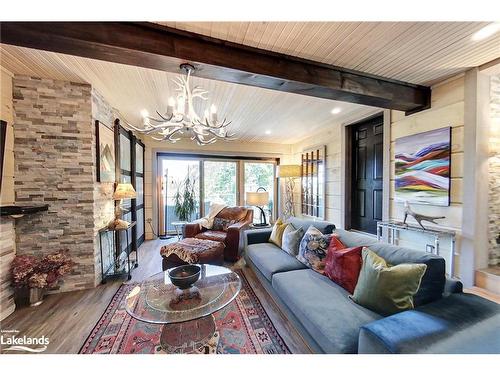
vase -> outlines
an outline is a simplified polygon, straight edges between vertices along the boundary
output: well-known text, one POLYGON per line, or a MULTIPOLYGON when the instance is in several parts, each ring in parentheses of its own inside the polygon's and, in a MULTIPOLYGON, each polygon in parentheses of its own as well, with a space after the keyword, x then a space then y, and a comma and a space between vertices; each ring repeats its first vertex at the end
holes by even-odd
POLYGON ((29 305, 32 307, 40 305, 43 301, 43 297, 45 292, 45 289, 41 288, 30 288, 29 291, 29 305))

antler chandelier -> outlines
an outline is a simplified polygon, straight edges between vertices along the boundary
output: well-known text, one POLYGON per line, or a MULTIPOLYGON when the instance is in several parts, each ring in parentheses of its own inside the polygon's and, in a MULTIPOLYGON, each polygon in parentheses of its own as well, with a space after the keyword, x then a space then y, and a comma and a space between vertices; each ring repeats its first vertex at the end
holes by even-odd
POLYGON ((180 68, 185 71, 186 76, 176 77, 173 81, 177 86, 176 91, 178 92, 176 100, 172 96, 169 100, 165 115, 156 110, 158 117, 151 117, 147 113, 143 113, 143 122, 144 128, 137 128, 131 124, 127 123, 131 128, 140 133, 149 135, 154 139, 160 141, 168 141, 174 143, 182 139, 178 136, 184 134, 190 135, 190 139, 197 142, 199 146, 215 143, 218 139, 229 140, 233 139, 234 134, 228 134, 227 128, 231 122, 226 120, 218 121, 217 116, 216 107, 212 104, 209 111, 205 110, 203 117, 199 116, 194 109, 194 99, 198 98, 205 101, 209 92, 199 87, 190 88, 190 79, 192 72, 196 69, 190 64, 181 64, 180 68))

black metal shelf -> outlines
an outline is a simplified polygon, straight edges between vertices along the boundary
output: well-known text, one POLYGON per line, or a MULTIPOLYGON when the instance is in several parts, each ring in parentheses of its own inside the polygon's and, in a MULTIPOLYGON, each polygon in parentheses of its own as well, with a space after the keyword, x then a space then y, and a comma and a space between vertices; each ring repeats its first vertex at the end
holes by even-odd
POLYGON ((101 260, 101 266, 102 278, 101 283, 105 284, 107 280, 126 276, 129 281, 131 278, 131 265, 130 254, 135 251, 135 258, 133 261, 134 268, 138 267, 138 254, 137 250, 133 250, 133 246, 129 246, 129 230, 135 226, 137 222, 133 221, 125 228, 111 229, 107 227, 102 228, 98 231, 99 235, 99 241, 101 260), (114 235, 112 236, 113 244, 110 250, 109 258, 113 260, 105 272, 104 267, 104 261, 102 245, 102 235, 109 232, 113 232, 113 234, 124 230, 126 234, 126 241, 127 245, 126 250, 117 251, 117 242, 114 235), (116 269, 116 261, 120 262, 119 267, 116 269), (122 262, 122 254, 125 254, 122 262))

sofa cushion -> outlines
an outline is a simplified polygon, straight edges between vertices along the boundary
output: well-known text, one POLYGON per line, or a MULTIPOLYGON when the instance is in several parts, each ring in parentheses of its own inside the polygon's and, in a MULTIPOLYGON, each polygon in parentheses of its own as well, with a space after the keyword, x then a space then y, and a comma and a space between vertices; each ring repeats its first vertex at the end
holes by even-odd
POLYGON ((296 217, 292 217, 287 220, 296 228, 302 228, 305 233, 311 225, 313 226, 325 234, 330 234, 335 228, 334 224, 330 222, 319 220, 302 219, 296 217))
POLYGON ((500 353, 500 305, 475 295, 464 293, 458 293, 410 311, 403 312, 363 326, 360 334, 359 351, 363 353, 428 353, 432 354, 443 353, 471 354, 476 353, 500 353))
POLYGON ((365 307, 384 315, 389 315, 414 308, 413 297, 419 288, 422 277, 426 269, 426 265, 422 264, 412 264, 408 263, 392 266, 388 266, 385 260, 377 255, 366 247, 362 251, 362 256, 363 262, 357 285, 354 291, 352 299, 357 303, 365 307))
POLYGON ((293 312, 304 328, 315 340, 320 347, 327 353, 357 353, 358 339, 360 327, 368 323, 381 318, 381 316, 356 304, 348 298, 348 292, 327 278, 312 270, 306 269, 273 274, 272 287, 280 297, 283 303, 293 312))
POLYGON ((340 229, 336 229, 335 232, 339 237, 343 243, 349 247, 362 246, 367 246, 374 252, 392 265, 397 265, 403 263, 417 263, 424 264, 428 267, 422 279, 420 287, 417 293, 414 297, 414 305, 419 306, 442 298, 443 293, 446 280, 445 273, 445 261, 442 257, 422 251, 415 250, 379 242, 374 238, 365 235, 347 231, 340 229))
POLYGON ((314 270, 322 274, 324 273, 324 270, 328 249, 332 236, 331 234, 322 234, 317 228, 310 226, 301 241, 299 247, 299 254, 297 255, 297 259, 304 264, 314 270))
POLYGON ((209 240, 223 242, 225 241, 227 236, 227 232, 221 231, 209 230, 196 234, 196 238, 209 240))
POLYGON ((274 273, 307 268, 295 258, 291 256, 287 253, 274 245, 270 243, 257 243, 246 247, 246 255, 250 261, 254 264, 270 283, 274 273))
POLYGON ((351 232, 341 229, 335 229, 333 233, 338 236, 338 237, 346 247, 353 247, 366 246, 378 243, 377 239, 373 237, 361 234, 355 232, 351 232))

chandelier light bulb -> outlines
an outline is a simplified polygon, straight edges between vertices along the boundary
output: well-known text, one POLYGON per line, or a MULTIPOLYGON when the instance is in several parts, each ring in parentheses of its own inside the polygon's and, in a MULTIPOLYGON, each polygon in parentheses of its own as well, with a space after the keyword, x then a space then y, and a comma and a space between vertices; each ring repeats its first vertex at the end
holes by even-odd
POLYGON ((211 116, 210 120, 213 122, 217 122, 217 109, 215 105, 213 103, 210 108, 211 116))
POLYGON ((180 96, 178 97, 177 106, 177 112, 181 114, 184 114, 185 106, 185 98, 184 96, 180 96))
POLYGON ((149 116, 149 112, 145 109, 144 109, 140 111, 141 117, 145 118, 149 116))

